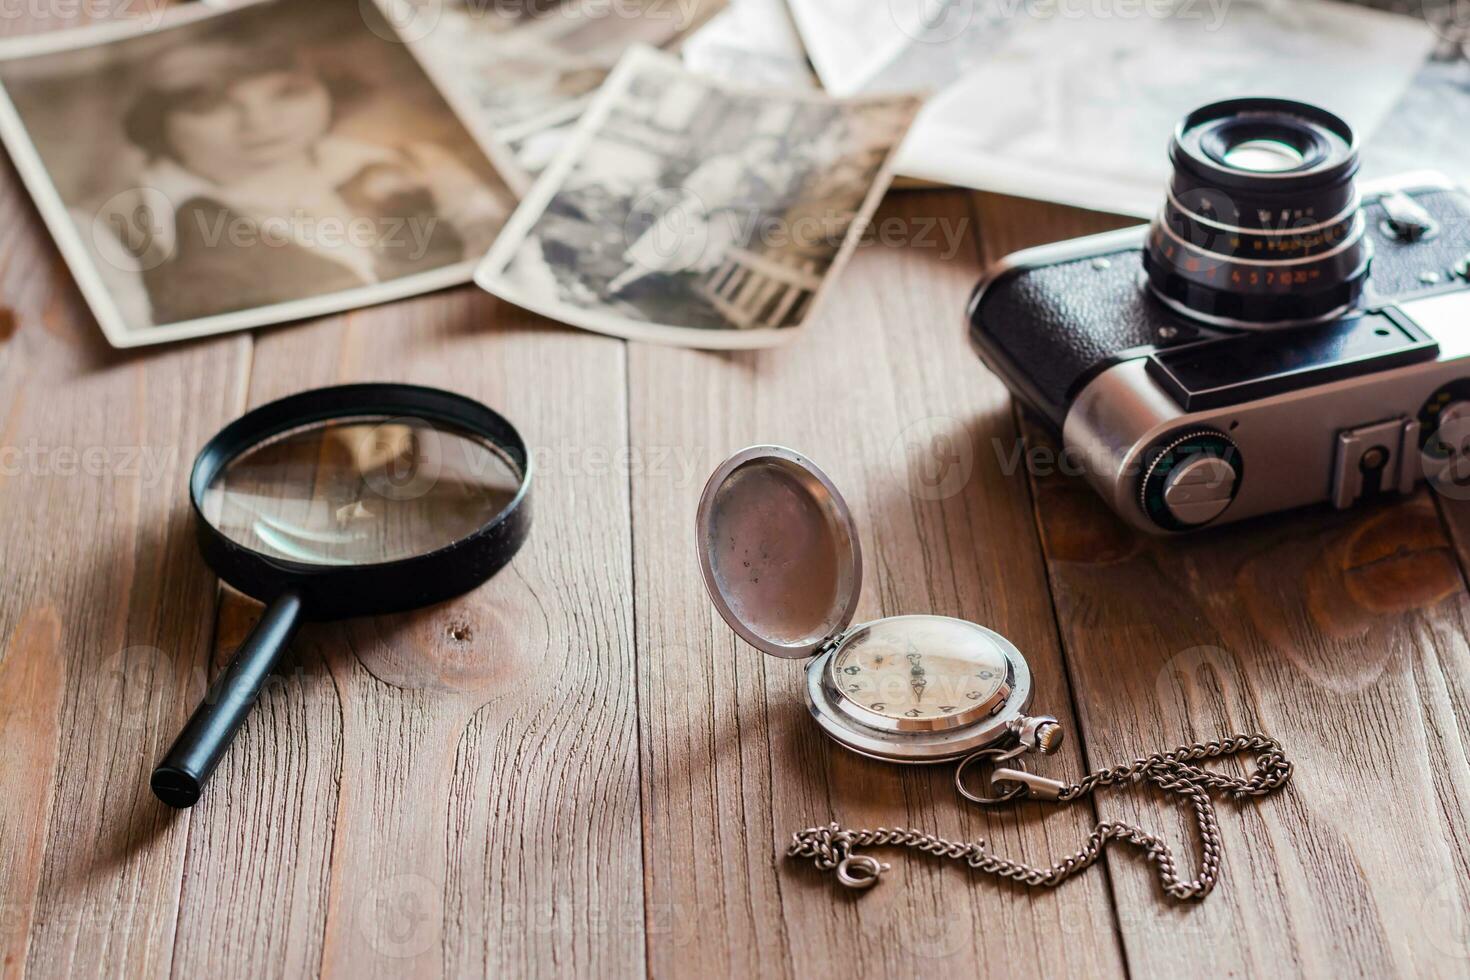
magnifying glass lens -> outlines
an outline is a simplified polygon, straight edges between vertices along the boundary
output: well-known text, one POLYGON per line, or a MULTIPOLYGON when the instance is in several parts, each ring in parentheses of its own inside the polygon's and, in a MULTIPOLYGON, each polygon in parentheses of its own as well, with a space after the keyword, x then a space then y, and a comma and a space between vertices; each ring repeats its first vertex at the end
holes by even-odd
POLYGON ((156 767, 150 783, 159 799, 175 808, 193 806, 301 622, 400 612, 445 601, 478 587, 511 560, 530 532, 532 459, 527 446, 511 422, 485 405, 451 392, 411 385, 371 383, 310 390, 259 406, 225 427, 201 448, 188 482, 201 554, 223 582, 265 604, 264 612, 156 767))
POLYGON ((376 564, 424 555, 453 544, 487 525, 514 500, 524 478, 501 448, 472 433, 420 418, 379 416, 318 422, 282 433, 248 449, 228 462, 204 491, 200 503, 205 519, 231 541, 268 556, 317 565, 376 564))

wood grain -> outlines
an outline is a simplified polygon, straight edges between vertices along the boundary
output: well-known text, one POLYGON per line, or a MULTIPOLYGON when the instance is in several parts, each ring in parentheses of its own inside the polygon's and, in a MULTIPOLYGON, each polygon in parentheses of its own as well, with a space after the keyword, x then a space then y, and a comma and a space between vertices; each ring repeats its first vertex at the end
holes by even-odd
MULTIPOLYGON (((1036 509, 1089 766, 1109 765, 1179 743, 1260 729, 1280 738, 1297 768, 1286 792, 1256 804, 1222 807, 1224 882, 1203 906, 1184 908, 1162 904, 1152 874, 1133 861, 1108 862, 1130 971, 1155 976, 1189 965, 1220 975, 1463 976, 1469 954, 1465 752, 1468 602, 1462 572, 1428 493, 1343 513, 1310 509, 1184 537, 1154 538, 1124 527, 1079 478, 1040 469, 1032 472, 1036 509)), ((1195 852, 1194 829, 1177 803, 1137 788, 1102 795, 1101 815, 1165 831, 1179 851, 1195 852)), ((1107 225, 1097 215, 1006 201, 1007 228, 1081 234, 1107 225)), ((1033 445, 1055 448, 1050 436, 1028 420, 1025 433, 1033 445)), ((1470 517, 1457 504, 1452 525, 1470 517)))
MULTIPOLYGON (((255 404, 312 386, 361 380, 403 380, 461 391, 505 412, 521 429, 535 456, 532 539, 506 570, 467 596, 418 613, 307 627, 295 643, 295 663, 257 711, 199 808, 184 891, 178 969, 199 972, 322 972, 359 977, 427 973, 530 975, 566 969, 595 976, 641 971, 643 944, 627 475, 622 342, 551 327, 471 289, 458 290, 258 336, 249 401, 255 404), (221 947, 242 962, 221 963, 221 947)), ((222 630, 221 658, 239 634, 222 630)))
MULTIPOLYGON (((831 302, 804 336, 780 352, 722 355, 631 345, 629 382, 632 442, 644 453, 684 453, 693 466, 633 473, 635 568, 650 968, 658 975, 679 975, 714 967, 733 975, 841 976, 898 974, 971 975, 982 962, 1004 973, 1021 964, 1044 963, 1048 975, 1109 975, 1123 971, 1105 882, 1099 874, 1054 893, 1029 894, 919 856, 883 855, 897 864, 887 881, 859 898, 843 893, 833 879, 782 857, 791 832, 832 818, 852 826, 907 825, 956 837, 991 837, 997 852, 1048 861, 1075 845, 1093 819, 1084 809, 1046 813, 1035 807, 986 814, 957 800, 949 767, 903 767, 862 759, 825 740, 806 713, 800 664, 768 658, 740 642, 709 605, 695 559, 694 510, 704 478, 726 454, 745 445, 768 441, 800 449, 823 467, 845 494, 864 542, 865 585, 857 621, 902 613, 936 613, 972 619, 1004 632, 1027 654, 1039 683, 1035 707, 1069 720, 1068 698, 1023 473, 1002 474, 994 456, 1017 439, 1004 389, 981 370, 964 345, 961 311, 978 269, 970 239, 974 222, 962 195, 924 193, 892 198, 877 221, 898 220, 917 238, 922 227, 939 221, 961 232, 959 250, 869 247, 859 250, 831 302)), ((1079 760, 1070 749, 1055 764, 1075 768, 1079 760)))
MULTIPOLYGON (((1080 481, 1022 466, 1019 438, 1047 442, 964 347, 961 309, 981 263, 1013 249, 1126 224, 1126 219, 958 192, 894 194, 878 217, 894 246, 861 248, 818 321, 784 351, 721 355, 637 345, 557 327, 466 288, 306 324, 129 354, 108 350, 11 168, 0 176, 0 852, 0 976, 796 975, 1355 975, 1464 976, 1470 957, 1470 769, 1467 759, 1470 502, 1417 496, 1348 513, 1305 511, 1188 538, 1151 540, 1124 528, 1080 481), (866 583, 858 618, 926 611, 969 618, 1007 633, 1029 657, 1040 685, 1034 707, 1060 715, 1072 737, 1044 771, 1060 777, 1196 737, 1261 727, 1282 738, 1299 769, 1289 790, 1257 805, 1221 807, 1226 879, 1203 906, 1165 906, 1149 869, 1119 858, 1050 893, 1000 885, 943 862, 900 853, 880 887, 859 897, 782 854, 790 832, 829 819, 992 839, 996 852, 1042 863, 1074 849, 1098 816, 1156 827, 1187 852, 1194 832, 1178 806, 1146 790, 1114 790, 1093 804, 983 812, 958 802, 946 768, 908 769, 860 759, 823 739, 804 711, 799 664, 769 660, 736 640, 704 596, 694 552, 693 510, 704 477, 727 452, 765 440, 809 452, 845 491, 863 537, 866 583), (462 391, 508 412, 536 450, 536 525, 526 550, 492 582, 464 598, 419 613, 305 627, 198 808, 169 812, 147 790, 148 770, 260 610, 218 584, 197 556, 188 522, 184 474, 202 441, 248 406, 315 385, 363 379, 416 381, 462 391)), ((73 26, 80 5, 48 20, 3 17, 4 32, 73 26)))
POLYGON ((241 405, 248 340, 232 337, 130 357, 108 350, 8 164, 0 188, 0 288, 14 331, 0 343, 1 548, 5 584, 0 600, 0 806, 0 935, 6 976, 161 974, 170 964, 188 818, 179 818, 152 798, 147 773, 204 686, 192 684, 207 663, 214 618, 214 582, 196 554, 181 488, 193 453, 241 405))
MULTIPOLYGON (((175 492, 197 446, 236 411, 242 399, 249 339, 235 336, 131 357, 108 349, 11 165, 0 174, 0 525, 0 746, 0 976, 163 975, 172 959, 187 824, 154 800, 146 782, 154 760, 182 722, 192 680, 207 663, 213 626, 213 582, 194 552, 185 499, 175 492)), ((87 4, 46 11, 36 5, 2 20, 6 34, 75 26, 93 12, 87 4)))

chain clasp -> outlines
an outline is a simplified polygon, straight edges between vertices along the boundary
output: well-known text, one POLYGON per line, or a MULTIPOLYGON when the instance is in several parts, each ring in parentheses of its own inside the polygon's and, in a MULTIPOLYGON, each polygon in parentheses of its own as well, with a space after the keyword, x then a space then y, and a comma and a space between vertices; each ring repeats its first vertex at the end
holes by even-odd
POLYGON ((1053 801, 1059 800, 1066 787, 1064 782, 1029 772, 1021 755, 1029 748, 1023 743, 1007 749, 991 748, 981 749, 964 758, 957 767, 954 778, 956 789, 966 800, 983 805, 998 805, 1023 797, 1053 801), (981 792, 975 792, 966 785, 965 774, 970 767, 985 761, 992 765, 1009 764, 992 770, 987 777, 982 776, 981 792))
POLYGON ((1019 784, 1022 788, 1021 794, 1029 798, 1051 801, 1059 800, 1066 786, 1064 782, 1027 771, 1018 758, 1017 764, 1021 768, 998 768, 992 773, 990 783, 992 788, 997 788, 1006 783, 1019 784))

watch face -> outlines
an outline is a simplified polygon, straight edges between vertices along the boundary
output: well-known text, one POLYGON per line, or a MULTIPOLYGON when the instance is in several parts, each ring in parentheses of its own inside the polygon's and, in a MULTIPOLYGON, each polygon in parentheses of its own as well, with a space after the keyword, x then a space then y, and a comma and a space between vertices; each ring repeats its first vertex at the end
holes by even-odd
POLYGON ((966 621, 934 616, 900 616, 858 626, 829 659, 827 686, 836 694, 835 705, 866 725, 890 731, 935 731, 967 724, 993 713, 1008 697, 1009 660, 988 630, 966 621))

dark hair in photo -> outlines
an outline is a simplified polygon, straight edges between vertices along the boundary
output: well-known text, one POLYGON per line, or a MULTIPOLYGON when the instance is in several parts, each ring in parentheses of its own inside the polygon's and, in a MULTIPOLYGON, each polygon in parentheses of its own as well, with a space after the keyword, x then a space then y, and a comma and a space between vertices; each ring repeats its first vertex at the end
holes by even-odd
POLYGON ((223 94, 232 86, 249 79, 280 72, 301 72, 315 77, 331 97, 334 120, 368 93, 368 83, 346 67, 323 58, 314 58, 305 47, 286 48, 261 40, 247 39, 218 32, 215 36, 185 39, 147 64, 139 91, 122 118, 125 137, 153 160, 172 155, 167 136, 167 122, 172 113, 223 94))

